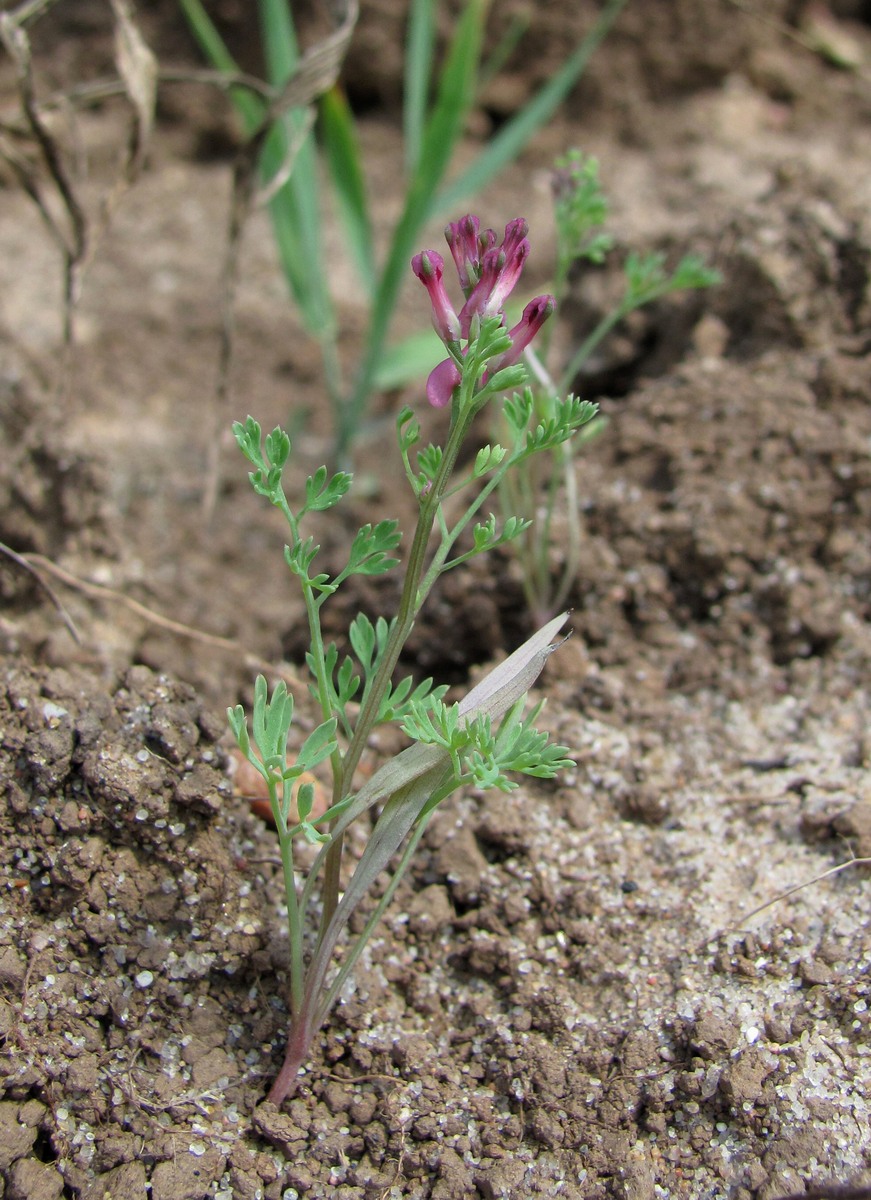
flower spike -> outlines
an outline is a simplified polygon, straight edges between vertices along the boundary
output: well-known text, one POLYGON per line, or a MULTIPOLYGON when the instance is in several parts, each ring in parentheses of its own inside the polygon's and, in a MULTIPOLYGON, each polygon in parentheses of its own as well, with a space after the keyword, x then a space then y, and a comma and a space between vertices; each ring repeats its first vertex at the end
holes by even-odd
MULTIPOLYGON (((501 244, 497 248, 495 232, 491 229, 481 231, 478 217, 468 214, 445 227, 445 236, 466 300, 458 315, 452 306, 443 283, 444 259, 434 251, 423 251, 412 258, 412 269, 427 289, 431 301, 433 324, 439 336, 451 351, 451 356, 443 361, 431 372, 426 385, 427 398, 432 405, 440 408, 448 405, 462 380, 462 371, 458 364, 468 348, 461 341, 469 343, 478 338, 482 322, 496 317, 502 325, 500 348, 505 346, 504 307, 520 276, 529 253, 528 224, 524 218, 515 218, 506 225, 501 244)), ((512 345, 500 353, 495 348, 479 362, 482 368, 479 378, 484 384, 499 370, 514 365, 555 308, 553 296, 540 296, 528 304, 520 321, 508 334, 512 345)))

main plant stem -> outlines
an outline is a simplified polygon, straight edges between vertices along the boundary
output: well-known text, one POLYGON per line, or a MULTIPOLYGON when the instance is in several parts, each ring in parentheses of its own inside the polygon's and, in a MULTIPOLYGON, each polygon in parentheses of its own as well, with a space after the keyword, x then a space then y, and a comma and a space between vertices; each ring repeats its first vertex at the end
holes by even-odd
POLYGON ((271 1087, 266 1099, 278 1107, 295 1091, 297 1079, 302 1066, 307 1059, 313 1035, 310 1020, 306 1011, 307 1004, 291 1023, 282 1066, 271 1087))
MULTIPOLYGON (((457 401, 450 432, 439 469, 428 492, 423 496, 408 561, 396 619, 369 694, 359 713, 353 736, 344 757, 342 772, 342 798, 350 794, 356 769, 375 724, 400 654, 413 626, 416 615, 425 597, 420 588, 426 565, 426 558, 434 524, 461 447, 478 407, 464 394, 457 401)), ((328 849, 324 865, 323 908, 319 937, 323 936, 338 904, 343 839, 338 836, 328 849)))

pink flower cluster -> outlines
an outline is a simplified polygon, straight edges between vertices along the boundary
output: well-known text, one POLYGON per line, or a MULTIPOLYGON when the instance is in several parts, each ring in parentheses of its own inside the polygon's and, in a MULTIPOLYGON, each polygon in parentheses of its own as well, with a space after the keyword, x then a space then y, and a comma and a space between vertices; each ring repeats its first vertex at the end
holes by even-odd
MULTIPOLYGON (((445 236, 456 267, 465 302, 458 314, 452 305, 443 282, 444 260, 436 251, 423 251, 412 258, 412 270, 426 288, 431 302, 434 329, 453 354, 432 371, 427 382, 427 397, 434 407, 445 407, 461 380, 461 373, 454 356, 466 353, 460 343, 474 337, 481 320, 503 314, 504 306, 519 278, 529 252, 528 223, 520 217, 508 223, 501 246, 496 247, 496 233, 490 229, 480 232, 480 220, 471 214, 446 227, 445 236)), ((528 303, 520 320, 509 332, 512 347, 486 364, 488 377, 516 362, 555 308, 554 297, 544 294, 528 303)))

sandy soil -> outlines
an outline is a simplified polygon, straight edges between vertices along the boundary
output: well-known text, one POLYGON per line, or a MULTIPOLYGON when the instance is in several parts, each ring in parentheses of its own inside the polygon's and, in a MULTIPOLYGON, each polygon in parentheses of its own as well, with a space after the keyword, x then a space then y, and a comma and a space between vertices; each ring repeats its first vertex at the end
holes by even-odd
MULTIPOLYGON (((528 294, 545 280, 552 242, 547 168, 574 144, 599 155, 619 240, 638 249, 704 253, 724 274, 717 290, 659 306, 617 332, 579 383, 611 420, 578 467, 584 539, 569 640, 542 678, 546 724, 578 761, 557 783, 446 802, 293 1097, 280 1112, 262 1100, 281 1057, 286 1018, 280 883, 275 840, 232 787, 223 709, 249 696, 259 666, 294 676, 301 664, 299 604, 282 562, 282 526, 251 493, 226 427, 250 410, 266 427, 308 410, 299 475, 318 465, 328 431, 315 354, 290 313, 265 218, 246 232, 230 412, 215 413, 221 247, 228 207, 230 120, 209 92, 166 92, 147 170, 114 212, 87 271, 70 355, 60 349, 59 258, 32 204, 7 178, 0 210, 0 540, 40 570, 77 626, 77 644, 42 588, 14 561, 0 561, 0 830, 0 1091, 0 1194, 12 1200, 180 1200, 577 1198, 769 1200, 834 1183, 871 1188, 868 875, 871 841, 868 722, 871 655, 871 92, 867 7, 844 5, 834 29, 865 66, 840 70, 781 28, 729 4, 669 3, 629 7, 566 112, 476 208, 492 226, 522 212, 532 224, 528 294), (223 429, 219 502, 210 520, 201 511, 214 429, 223 429), (127 601, 212 636, 173 633, 127 601)), ((409 665, 458 683, 523 640, 526 621, 516 566, 505 555, 449 581, 417 629, 409 665)), ((381 234, 398 209, 396 5, 371 6, 349 65, 351 96, 366 98, 367 169, 383 197, 381 234)), ((77 29, 42 22, 39 68, 55 86, 111 66, 108 14, 82 5, 77 29)), ((112 103, 77 118, 70 159, 91 212, 111 185, 125 133, 122 110, 112 103)), ((363 519, 408 515, 409 501, 383 471, 385 424, 361 442, 353 511, 323 526, 327 551, 363 519)), ((551 69, 570 31, 550 9, 526 56, 493 91, 470 144, 551 69)), ((568 349, 591 325, 618 281, 613 267, 578 279, 559 337, 568 349)), ((143 27, 164 61, 190 54, 171 8, 157 8, 143 27)), ((362 321, 350 274, 335 260, 351 356, 362 321)), ((413 290, 396 327, 406 333, 429 319, 413 290)), ((390 608, 394 584, 356 595, 372 614, 390 608)), ((382 415, 420 399, 414 390, 377 400, 382 415)), ((14 112, 13 76, 2 62, 3 111, 14 112)), ((241 9, 225 5, 230 32, 245 33, 241 9)), ((771 4, 769 17, 793 21, 797 5, 771 4)))

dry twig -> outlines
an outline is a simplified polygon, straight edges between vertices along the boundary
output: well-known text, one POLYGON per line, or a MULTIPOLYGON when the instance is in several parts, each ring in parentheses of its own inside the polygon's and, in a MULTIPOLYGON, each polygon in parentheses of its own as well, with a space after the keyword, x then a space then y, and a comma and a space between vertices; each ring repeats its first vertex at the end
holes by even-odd
POLYGON ((818 875, 795 885, 761 904, 743 915, 735 924, 725 927, 715 934, 706 938, 698 948, 699 951, 712 942, 717 941, 728 934, 739 932, 743 927, 745 923, 760 913, 796 893, 844 870, 851 867, 867 865, 871 865, 871 857, 855 857, 830 868, 818 875))
MULTIPOLYGON (((207 632, 163 616, 132 598, 114 589, 78 578, 46 557, 38 554, 17 555, 9 550, 10 556, 18 560, 38 577, 39 567, 73 589, 97 599, 119 603, 149 623, 185 638, 228 652, 243 659, 246 665, 279 677, 293 687, 304 691, 308 685, 287 666, 270 663, 247 652, 242 644, 235 640, 207 632)), ((63 610, 46 584, 40 580, 63 614, 63 610)))
POLYGON ((4 543, 0 542, 0 552, 33 577, 46 594, 60 615, 66 627, 77 644, 82 643, 77 629, 71 617, 58 598, 56 594, 26 557, 22 556, 4 543))

